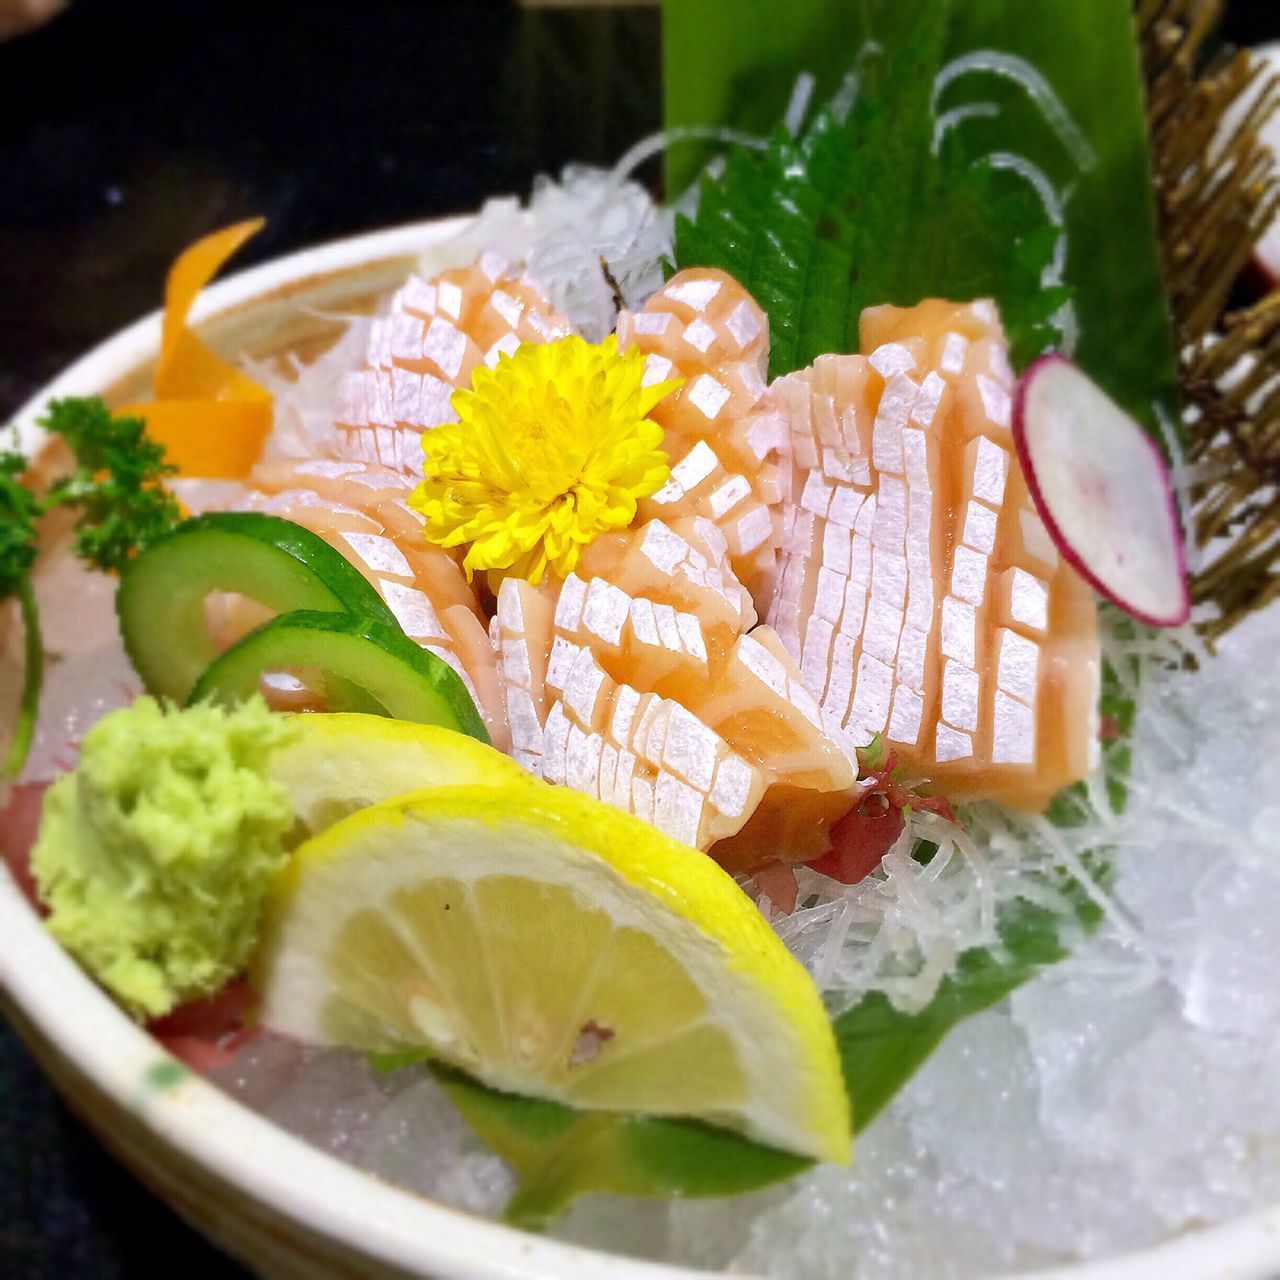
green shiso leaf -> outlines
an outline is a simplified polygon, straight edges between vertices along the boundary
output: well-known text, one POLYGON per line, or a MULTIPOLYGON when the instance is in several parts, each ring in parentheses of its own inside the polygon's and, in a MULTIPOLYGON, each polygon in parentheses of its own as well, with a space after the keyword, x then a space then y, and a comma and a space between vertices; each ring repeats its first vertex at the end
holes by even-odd
MULTIPOLYGON (((496 1091, 449 1067, 431 1067, 448 1095, 481 1140, 513 1167, 519 1183, 503 1215, 508 1222, 529 1229, 543 1229, 580 1194, 607 1193, 649 1197, 711 1197, 744 1193, 791 1178, 811 1167, 811 1161, 700 1123, 619 1113, 579 1111, 564 1105, 496 1091)), ((869 994, 833 1022, 853 1114, 855 1135, 867 1126, 956 1023, 995 1004, 1041 968, 1065 956, 1054 918, 1046 909, 1018 902, 1002 915, 1000 949, 967 951, 929 1004, 917 1014, 901 1014, 879 993, 869 994)))
MULTIPOLYGON (((1001 946, 996 950, 976 949, 965 952, 928 1004, 914 1015, 898 1011, 881 992, 871 992, 833 1022, 853 1111, 855 1133, 868 1125, 924 1062, 955 1024, 996 1004, 1041 969, 1065 957, 1067 949, 1059 939, 1059 919, 1045 909, 1020 900, 1005 908, 1000 921, 1001 946)), ((1083 917, 1088 908, 1082 897, 1078 908, 1083 917)))
MULTIPOLYGON (((772 376, 805 366, 824 351, 857 351, 857 319, 863 307, 889 302, 910 306, 928 296, 997 299, 1019 368, 1057 336, 1047 321, 1069 299, 1078 336, 1073 358, 1149 428, 1155 428, 1157 405, 1169 423, 1176 421, 1176 365, 1158 255, 1140 72, 1127 0, 1080 0, 1051 7, 1001 0, 860 0, 799 0, 783 25, 771 19, 771 0, 740 0, 730 24, 718 0, 671 0, 663 7, 667 127, 714 123, 759 133, 782 115, 798 70, 816 74, 815 101, 824 102, 856 68, 857 96, 843 124, 821 111, 796 139, 777 131, 764 152, 733 148, 721 180, 703 181, 696 216, 678 222, 674 264, 719 266, 737 276, 769 313, 773 337, 772 376), (1024 163, 1053 194, 1065 232, 1061 287, 1047 286, 1059 231, 1024 163)), ((689 178, 686 149, 673 149, 669 177, 674 192, 689 178)))
POLYGON ((1056 333, 1049 320, 1069 296, 1066 289, 1042 286, 1059 234, 1024 181, 1014 173, 997 171, 989 160, 972 161, 950 133, 935 160, 930 154, 933 120, 928 89, 938 62, 936 33, 930 40, 866 58, 864 92, 843 124, 824 109, 800 138, 776 131, 766 152, 734 151, 722 180, 703 180, 696 219, 677 219, 676 265, 720 266, 744 284, 771 318, 770 377, 805 367, 823 353, 858 351, 858 321, 863 308, 883 302, 913 303, 925 297, 994 297, 1001 309, 1016 364, 1024 365, 1055 342, 1056 333), (885 93, 889 84, 915 86, 910 93, 885 93), (933 210, 927 219, 911 215, 911 211, 933 210))
POLYGON ((530 1229, 544 1228, 579 1195, 599 1192, 650 1197, 678 1196, 697 1197, 729 1195, 753 1190, 792 1177, 810 1166, 810 1161, 695 1122, 599 1111, 585 1112, 561 1104, 498 1092, 446 1067, 433 1068, 445 1091, 483 1142, 512 1165, 520 1181, 503 1215, 508 1222, 530 1229))
POLYGON ((372 1069, 380 1075, 391 1075, 408 1068, 419 1066, 430 1061, 432 1056, 430 1051, 424 1048, 410 1048, 408 1049, 367 1053, 366 1057, 372 1069))

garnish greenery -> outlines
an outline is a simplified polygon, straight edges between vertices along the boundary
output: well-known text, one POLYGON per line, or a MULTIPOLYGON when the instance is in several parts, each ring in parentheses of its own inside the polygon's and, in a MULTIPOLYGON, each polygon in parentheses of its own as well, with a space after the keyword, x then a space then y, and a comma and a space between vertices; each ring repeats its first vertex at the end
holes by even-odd
POLYGON ((17 598, 25 631, 24 684, 11 746, 2 768, 10 777, 20 773, 30 748, 38 712, 44 658, 37 603, 31 579, 37 553, 37 528, 40 518, 57 507, 78 509, 74 535, 75 552, 92 568, 117 573, 132 555, 171 529, 180 520, 179 506, 162 481, 177 470, 165 460, 163 448, 145 435, 145 420, 135 417, 114 417, 104 401, 96 397, 76 397, 52 401, 38 425, 65 441, 74 456, 75 468, 39 495, 22 482, 29 463, 20 452, 0 452, 0 601, 17 598))
POLYGON ((74 472, 54 482, 42 503, 45 510, 58 506, 74 506, 81 509, 75 532, 76 553, 89 565, 102 571, 119 572, 131 556, 174 527, 180 517, 177 502, 161 482, 178 469, 166 461, 163 447, 146 436, 146 422, 140 417, 113 417, 104 401, 96 397, 62 399, 51 402, 39 425, 68 443, 77 461, 74 472))
POLYGON ((41 507, 39 500, 20 480, 28 465, 25 456, 16 452, 0 453, 0 601, 17 597, 24 629, 24 681, 11 746, 3 765, 5 774, 17 775, 29 752, 38 706, 39 692, 43 677, 43 643, 36 600, 30 577, 36 556, 35 530, 41 507))
POLYGON ((1059 233, 1023 180, 983 159, 970 160, 953 132, 944 139, 938 157, 929 159, 933 117, 927 92, 938 51, 913 45, 867 59, 867 88, 843 123, 827 108, 798 139, 779 129, 765 152, 733 151, 722 179, 703 181, 696 219, 677 218, 676 263, 719 266, 741 282, 770 316, 770 377, 805 367, 822 353, 858 351, 858 320, 865 307, 885 302, 908 303, 933 295, 956 298, 994 297, 999 305, 1015 362, 1023 365, 1055 342, 1052 319, 1071 294, 1065 287, 1044 284, 1059 233), (899 214, 900 209, 947 209, 947 234, 922 235, 919 220, 899 214), (881 84, 916 84, 918 93, 884 96, 881 84), (897 182, 883 182, 884 171, 904 174, 897 182))
POLYGON ((392 1075, 401 1070, 421 1065, 432 1060, 431 1050, 416 1047, 406 1049, 381 1052, 368 1052, 365 1057, 373 1070, 380 1075, 392 1075))
POLYGON ((877 769, 880 765, 884 752, 884 739, 882 734, 878 732, 872 736, 866 747, 857 748, 857 758, 860 772, 864 772, 877 769))
MULTIPOLYGON (((927 296, 996 298, 1019 366, 1034 354, 1058 302, 1068 296, 1071 312, 1054 319, 1069 336, 1073 359, 1146 427, 1178 423, 1174 341, 1161 272, 1143 90, 1131 5, 1124 0, 1078 0, 1051 8, 1010 0, 841 0, 791 0, 785 25, 774 21, 773 0, 740 0, 729 24, 718 0, 667 0, 663 14, 666 126, 672 129, 711 122, 751 134, 766 132, 782 117, 801 69, 815 76, 814 102, 855 100, 843 123, 820 114, 797 138, 774 136, 767 151, 731 150, 723 180, 703 184, 696 216, 678 224, 675 266, 712 265, 734 272, 768 311, 775 345, 772 374, 805 365, 822 350, 857 351, 856 324, 862 307, 889 302, 911 306, 927 296)), ((679 147, 668 154, 668 182, 674 195, 692 179, 693 148, 679 147)))
MULTIPOLYGON (((513 1167, 519 1183, 503 1214, 508 1223, 530 1229, 544 1228, 578 1195, 601 1192, 639 1196, 720 1197, 750 1191, 793 1177, 811 1167, 812 1161, 697 1122, 620 1113, 583 1111, 561 1104, 498 1092, 448 1067, 433 1063, 432 1071, 478 1136, 513 1167)), ((882 993, 870 993, 833 1023, 856 1133, 862 1132, 957 1022, 992 1006, 1048 964, 1066 955, 1048 911, 1020 902, 1006 908, 1000 920, 1000 949, 966 952, 928 1005, 915 1015, 899 1012, 882 993)), ((390 1070, 421 1060, 424 1055, 410 1053, 382 1059, 377 1065, 390 1070)))
POLYGON ((535 1230, 545 1227, 579 1195, 598 1192, 650 1197, 673 1196, 694 1197, 719 1196, 747 1192, 794 1176, 811 1166, 811 1160, 763 1146, 733 1133, 691 1121, 603 1111, 583 1111, 558 1103, 498 1092, 450 1068, 432 1067, 445 1091, 480 1138, 511 1165, 520 1180, 503 1214, 508 1223, 535 1230))
MULTIPOLYGON (((958 1022, 993 1006, 1044 967, 1062 959, 1068 954, 1059 934, 1059 919, 1045 909, 1019 899, 1003 908, 999 924, 999 948, 966 950, 923 1010, 909 1014, 897 1010, 883 993, 873 991, 832 1021, 851 1102, 856 1134, 872 1121, 958 1022)), ((1070 884, 1062 886, 1071 896, 1083 924, 1090 916, 1091 904, 1070 884)))
POLYGON ((21 482, 29 464, 25 456, 16 452, 0 452, 0 598, 8 598, 18 594, 27 580, 36 559, 35 526, 40 514, 40 503, 35 494, 21 482))

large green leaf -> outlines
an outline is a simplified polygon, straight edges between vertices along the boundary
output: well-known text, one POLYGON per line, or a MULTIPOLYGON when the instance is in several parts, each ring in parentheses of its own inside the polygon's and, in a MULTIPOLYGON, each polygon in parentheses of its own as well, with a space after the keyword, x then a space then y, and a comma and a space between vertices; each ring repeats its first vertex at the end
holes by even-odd
MULTIPOLYGON (((662 21, 663 98, 665 126, 727 126, 761 138, 770 135, 782 119, 801 71, 816 76, 815 100, 824 101, 835 92, 869 35, 868 18, 856 0, 786 0, 785 19, 780 22, 776 0, 663 0, 662 21)), ((666 152, 666 186, 672 198, 690 186, 717 148, 714 142, 682 142, 666 152)))
MULTIPOLYGON (((898 1011, 882 993, 873 992, 833 1021, 855 1119, 855 1131, 860 1131, 878 1114, 935 1049, 949 1030, 962 1020, 990 1008, 1044 967, 1064 958, 1066 950, 1059 938, 1058 919, 1046 910, 1018 900, 1006 908, 1001 919, 1001 945, 996 950, 976 949, 966 952, 927 1005, 914 1015, 898 1011)), ((1082 902, 1077 908, 1083 916, 1087 909, 1082 902)))
MULTIPOLYGON (((810 1167, 810 1161, 699 1123, 616 1113, 579 1111, 560 1104, 495 1091, 450 1068, 433 1068, 447 1093, 480 1138, 514 1168, 519 1183, 504 1215, 509 1222, 534 1230, 545 1226, 579 1195, 602 1192, 640 1196, 724 1196, 754 1190, 792 1177, 810 1167)), ((1017 901, 1002 913, 999 949, 967 951, 928 1005, 916 1014, 899 1013, 881 993, 872 993, 835 1019, 833 1025, 857 1134, 869 1124, 957 1022, 994 1005, 1038 970, 1065 955, 1053 917, 1044 909, 1017 901)))
MULTIPOLYGON (((1025 362, 1043 336, 1038 323, 1056 300, 1039 289, 1038 270, 1048 247, 1043 228, 1050 221, 1019 167, 1031 161, 1061 204, 1066 235, 1062 282, 1071 290, 1081 366, 1150 427, 1156 404, 1176 420, 1176 367, 1159 263, 1139 67, 1128 0, 911 0, 798 0, 778 24, 772 0, 668 0, 663 10, 667 125, 716 124, 764 132, 781 115, 800 68, 815 72, 820 102, 855 65, 860 75, 857 101, 838 139, 825 119, 788 147, 777 143, 765 156, 735 148, 723 180, 703 189, 696 221, 680 224, 676 265, 718 265, 736 273, 769 312, 778 346, 773 373, 807 363, 823 350, 856 350, 856 316, 864 306, 887 302, 909 305, 927 296, 996 296, 1011 332, 1016 362, 1025 362), (934 89, 940 70, 959 73, 938 93, 937 111, 955 122, 935 149, 934 89), (1035 68, 1020 81, 1006 74, 1012 56, 1035 68), (1027 84, 1043 83, 1061 106, 1045 108, 1049 95, 1028 93, 1027 84)), ((687 150, 673 149, 670 174, 676 184, 686 176, 687 150)))
POLYGON ((533 1229, 544 1227, 578 1195, 597 1192, 643 1196, 723 1196, 752 1190, 792 1177, 811 1165, 807 1159, 765 1147, 728 1132, 692 1122, 606 1112, 584 1112, 556 1103, 498 1092, 443 1067, 435 1071, 447 1093, 480 1138, 513 1167, 520 1181, 504 1215, 511 1223, 533 1229))
MULTIPOLYGON (((676 265, 715 265, 741 280, 771 318, 770 375, 776 377, 807 365, 823 353, 858 350, 858 318, 864 307, 885 301, 909 304, 928 296, 995 297, 1000 307, 1016 364, 1024 365, 1055 341, 1050 318, 1070 296, 1065 288, 1041 285, 1059 234, 1023 181, 982 161, 973 164, 957 145, 947 145, 937 163, 917 163, 913 136, 928 154, 931 120, 926 93, 913 111, 895 112, 896 101, 872 96, 843 125, 824 112, 798 140, 776 132, 766 153, 735 151, 721 180, 704 181, 696 220, 677 220, 676 265), (948 208, 949 234, 922 240, 912 218, 899 216, 900 208, 948 208), (912 178, 883 184, 875 177, 882 163, 912 178), (879 160, 887 139, 896 139, 892 154, 879 160)), ((893 61, 876 57, 871 79, 918 81, 936 61, 912 46, 893 61)))

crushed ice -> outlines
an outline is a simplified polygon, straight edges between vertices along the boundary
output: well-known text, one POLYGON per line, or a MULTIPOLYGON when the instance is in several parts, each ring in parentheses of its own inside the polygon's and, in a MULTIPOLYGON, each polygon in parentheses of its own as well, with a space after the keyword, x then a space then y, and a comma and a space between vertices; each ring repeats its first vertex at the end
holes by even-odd
POLYGON ((249 1040, 230 1063, 214 1070, 209 1078, 249 1107, 316 1146, 387 1181, 446 1204, 481 1215, 497 1216, 514 1188, 513 1176, 503 1162, 480 1144, 431 1076, 420 1069, 407 1068, 385 1074, 374 1069, 363 1055, 348 1051, 307 1048, 266 1033, 249 1040))
MULTIPOLYGON (((1280 751, 1280 675, 1272 659, 1274 622, 1258 619, 1227 639, 1198 673, 1168 672, 1147 689, 1135 742, 1130 804, 1109 830, 1115 873, 1107 921, 1094 937, 1078 940, 1071 957, 1028 984, 997 1009, 961 1024, 862 1138, 854 1169, 823 1168, 789 1186, 738 1202, 671 1205, 667 1257, 693 1263, 795 1277, 961 1277, 1122 1253, 1280 1200, 1280 990, 1275 982, 1280 948, 1280 800, 1272 773, 1280 751)), ((568 1228, 583 1237, 581 1211, 568 1228)))

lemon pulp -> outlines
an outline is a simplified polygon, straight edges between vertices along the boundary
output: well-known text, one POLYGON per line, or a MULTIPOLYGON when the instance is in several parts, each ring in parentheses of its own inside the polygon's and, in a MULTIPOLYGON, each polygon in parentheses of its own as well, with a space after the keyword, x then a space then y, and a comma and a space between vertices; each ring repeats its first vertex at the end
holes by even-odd
POLYGON ((382 1051, 421 1045, 494 1087, 586 1107, 699 1118, 799 1154, 843 1162, 849 1155, 848 1105, 834 1039, 814 984, 736 885, 713 861, 633 818, 565 789, 536 787, 465 785, 431 788, 358 812, 302 846, 277 886, 254 971, 265 1025, 304 1040, 382 1051))
POLYGON ((290 718, 300 731, 291 742, 272 753, 269 764, 271 776, 288 790, 303 834, 315 834, 359 809, 429 786, 482 783, 538 787, 545 785, 505 754, 462 733, 447 728, 361 713, 300 714, 290 718))

